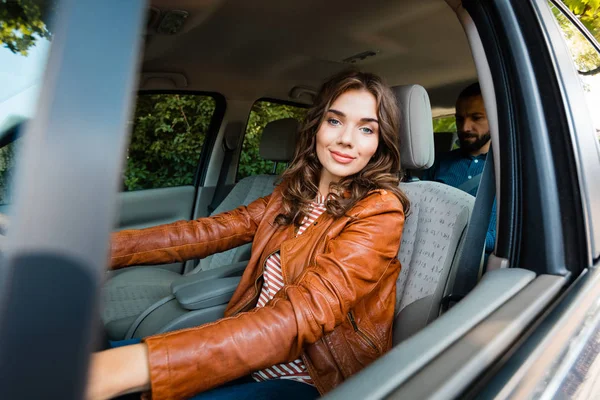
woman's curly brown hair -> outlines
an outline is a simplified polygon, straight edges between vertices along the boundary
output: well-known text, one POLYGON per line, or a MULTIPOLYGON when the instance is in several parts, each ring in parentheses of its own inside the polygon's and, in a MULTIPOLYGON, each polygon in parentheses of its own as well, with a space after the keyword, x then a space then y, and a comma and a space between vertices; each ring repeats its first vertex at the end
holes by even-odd
POLYGON ((399 111, 394 94, 376 75, 355 70, 347 70, 333 76, 322 85, 312 107, 308 111, 301 129, 292 162, 282 177, 283 185, 283 212, 276 217, 275 223, 281 226, 293 223, 299 226, 310 210, 310 205, 317 195, 322 166, 316 154, 316 135, 332 103, 342 94, 351 90, 364 90, 372 94, 376 100, 379 125, 379 144, 374 156, 361 171, 330 185, 330 191, 326 203, 326 209, 329 214, 337 218, 342 216, 373 189, 384 189, 395 194, 399 198, 407 214, 410 204, 408 198, 398 187, 401 169, 398 131, 399 127, 399 111))

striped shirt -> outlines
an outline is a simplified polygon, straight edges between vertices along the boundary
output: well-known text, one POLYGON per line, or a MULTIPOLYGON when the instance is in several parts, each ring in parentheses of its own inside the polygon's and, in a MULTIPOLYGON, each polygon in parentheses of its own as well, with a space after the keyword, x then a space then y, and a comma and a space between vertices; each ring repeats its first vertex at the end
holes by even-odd
MULTIPOLYGON (((306 366, 300 357, 292 362, 278 364, 253 373, 252 376, 258 382, 274 379, 289 379, 312 385, 313 383, 309 375, 306 366)), ((264 307, 275 295, 284 286, 280 254, 279 252, 275 252, 267 258, 263 275, 264 281, 259 298, 258 302, 256 307, 264 307)), ((296 236, 300 235, 306 231, 325 210, 324 199, 319 195, 316 200, 311 204, 311 209, 308 215, 304 218, 303 222, 299 228, 296 236)))

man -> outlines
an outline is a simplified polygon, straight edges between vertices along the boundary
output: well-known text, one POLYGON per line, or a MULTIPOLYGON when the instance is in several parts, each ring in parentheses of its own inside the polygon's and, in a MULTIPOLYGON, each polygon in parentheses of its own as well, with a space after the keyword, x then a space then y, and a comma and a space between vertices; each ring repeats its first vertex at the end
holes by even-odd
MULTIPOLYGON (((462 190, 475 196, 477 191, 487 155, 490 148, 490 130, 479 83, 474 83, 463 90, 456 101, 456 125, 460 148, 438 156, 433 166, 424 173, 422 179, 441 182, 462 190)), ((496 233, 496 207, 494 202, 491 218, 486 237, 485 253, 490 253, 494 249, 496 233)))

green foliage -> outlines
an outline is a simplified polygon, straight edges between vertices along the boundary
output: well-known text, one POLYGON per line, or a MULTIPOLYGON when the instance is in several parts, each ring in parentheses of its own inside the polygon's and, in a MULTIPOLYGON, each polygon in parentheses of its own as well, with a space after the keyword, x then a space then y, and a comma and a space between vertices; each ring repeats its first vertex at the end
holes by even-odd
POLYGON ((35 2, 31 0, 19 0, 8 2, 0 2, 0 43, 14 53, 18 53, 24 56, 28 56, 28 51, 35 43, 40 38, 50 38, 51 35, 43 18, 44 13, 40 6, 35 2))
POLYGON ((600 0, 563 0, 563 2, 575 16, 577 16, 584 25, 594 36, 600 42, 600 0))
POLYGON ((124 175, 124 185, 126 190, 132 190, 189 185, 193 183, 200 155, 216 104, 212 97, 197 95, 156 94, 156 95, 139 95, 134 118, 132 136, 127 156, 127 163, 124 175))
MULTIPOLYGON (((593 71, 600 65, 600 57, 594 48, 572 22, 555 6, 549 1, 550 7, 561 29, 578 70, 582 72, 593 71)), ((587 12, 591 11, 593 6, 588 0, 566 0, 565 3, 570 9, 584 14, 576 14, 580 20, 587 12)), ((588 21, 586 26, 591 27, 590 31, 597 36, 600 30, 594 31, 593 25, 600 22, 595 14, 588 16, 588 21)))
MULTIPOLYGON (((302 121, 306 113, 306 109, 298 107, 264 101, 257 101, 253 106, 248 121, 243 145, 241 153, 237 178, 241 179, 245 177, 260 174, 271 173, 273 168, 273 162, 262 159, 259 154, 259 145, 263 130, 267 123, 279 119, 291 117, 302 121)), ((277 172, 281 173, 285 165, 279 165, 277 172)))
MULTIPOLYGON (((438 117, 433 119, 433 131, 436 133, 447 133, 449 134, 457 132, 456 123, 456 119, 454 115, 449 115, 447 116, 438 117)), ((455 141, 452 146, 452 149, 456 149, 460 147, 457 141, 455 141)))
MULTIPOLYGON (((195 174, 202 149, 216 104, 212 97, 196 95, 158 94, 156 95, 139 95, 134 118, 132 138, 128 150, 126 169, 124 175, 124 186, 126 190, 135 190, 177 186, 193 184, 195 174)), ((259 144, 263 129, 268 122, 287 117, 302 119, 306 109, 287 105, 260 101, 255 103, 250 114, 240 160, 238 178, 271 172, 274 164, 259 157, 259 144)), ((279 165, 277 172, 281 172, 286 165, 279 165)))
POLYGON ((439 117, 433 119, 433 132, 456 132, 456 118, 452 115, 447 116, 439 117))

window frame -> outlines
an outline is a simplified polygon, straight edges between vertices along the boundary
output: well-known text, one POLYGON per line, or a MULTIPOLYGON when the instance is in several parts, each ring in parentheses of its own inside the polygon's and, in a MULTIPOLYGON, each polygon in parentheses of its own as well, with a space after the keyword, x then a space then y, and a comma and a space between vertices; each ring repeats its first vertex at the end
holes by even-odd
POLYGON ((0 354, 13 362, 1 366, 3 381, 0 398, 16 398, 24 392, 23 378, 30 373, 36 377, 36 384, 25 389, 31 398, 82 398, 85 393, 91 349, 97 345, 97 336, 91 333, 99 327, 97 316, 101 285, 105 275, 110 234, 117 208, 117 189, 127 142, 127 122, 131 115, 137 73, 143 47, 142 42, 147 9, 144 1, 119 2, 110 0, 105 2, 62 1, 52 18, 58 23, 48 59, 34 118, 25 127, 23 148, 17 161, 15 204, 11 212, 11 230, 5 243, 0 283, 3 308, 0 312, 0 354), (107 29, 105 21, 113 16, 117 6, 121 17, 110 22, 113 29, 107 29), (34 340, 23 341, 27 334, 35 334, 34 340), (70 337, 64 344, 55 337, 70 337), (40 358, 34 363, 29 362, 34 356, 40 358), (57 381, 58 376, 70 378, 57 381))
MULTIPOLYGON (((463 2, 465 8, 476 22, 492 74, 497 104, 499 128, 503 136, 495 149, 501 153, 500 164, 501 171, 500 184, 501 188, 497 253, 508 260, 508 265, 526 268, 538 273, 574 277, 591 264, 589 257, 585 216, 577 162, 578 146, 572 137, 575 131, 569 114, 570 106, 561 89, 560 78, 552 52, 552 46, 544 35, 548 28, 536 12, 536 0, 524 2, 495 0, 482 4, 474 0, 463 2)), ((569 54, 570 72, 573 78, 578 79, 569 53, 563 53, 560 62, 565 62, 564 54, 569 54)), ((547 13, 551 15, 549 7, 544 5, 547 13)), ((558 36, 558 26, 554 23, 558 36)))
POLYGON ((586 243, 588 250, 589 265, 600 262, 600 209, 592 207, 593 199, 600 199, 600 185, 595 177, 600 176, 600 144, 594 132, 594 128, 590 115, 587 101, 580 83, 579 72, 574 63, 570 52, 554 17, 546 2, 549 1, 555 6, 572 22, 600 55, 600 44, 587 29, 560 0, 533 0, 534 7, 544 31, 547 49, 548 47, 563 100, 562 104, 569 120, 571 140, 576 150, 576 169, 585 217, 586 243))
MULTIPOLYGON (((212 97, 215 102, 215 110, 210 120, 204 144, 201 151, 191 185, 197 188, 203 186, 206 176, 212 152, 216 142, 217 137, 227 109, 227 102, 225 96, 219 92, 205 91, 169 90, 154 89, 150 90, 138 90, 136 94, 136 99, 133 111, 134 112, 137 105, 137 98, 142 95, 160 95, 164 94, 183 95, 192 95, 212 97)), ((163 189, 169 187, 151 188, 152 189, 163 189)), ((132 137, 130 135, 128 145, 130 145, 132 137)), ((180 186, 172 186, 175 187, 182 187, 180 186)), ((144 190, 151 190, 149 189, 141 189, 144 190)))

